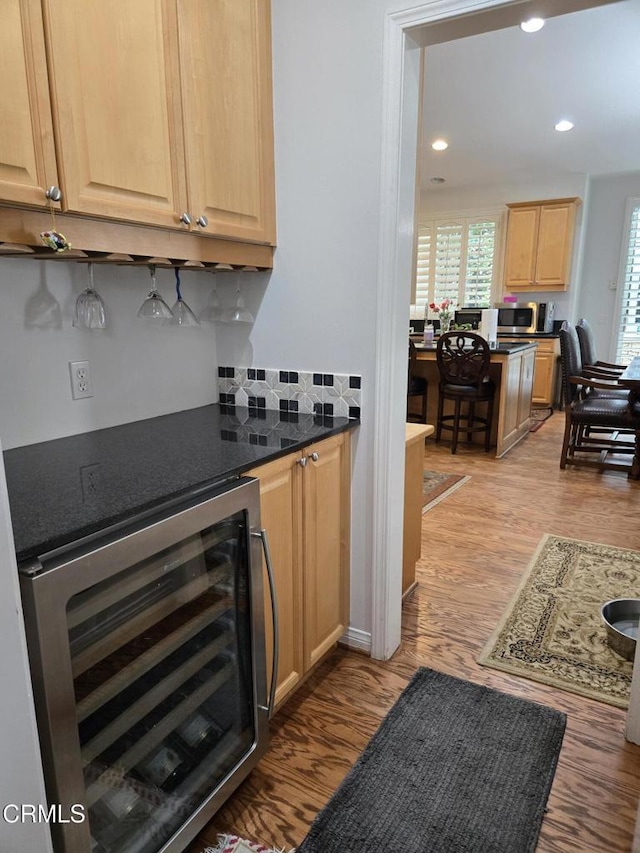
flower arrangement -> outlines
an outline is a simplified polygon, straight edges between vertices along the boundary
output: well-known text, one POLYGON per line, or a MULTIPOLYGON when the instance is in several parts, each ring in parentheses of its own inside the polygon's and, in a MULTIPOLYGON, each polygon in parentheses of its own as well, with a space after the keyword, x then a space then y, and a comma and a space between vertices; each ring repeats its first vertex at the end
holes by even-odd
POLYGON ((441 303, 429 303, 429 309, 436 314, 440 324, 440 331, 444 332, 448 331, 452 318, 455 307, 455 305, 452 300, 445 298, 441 303))

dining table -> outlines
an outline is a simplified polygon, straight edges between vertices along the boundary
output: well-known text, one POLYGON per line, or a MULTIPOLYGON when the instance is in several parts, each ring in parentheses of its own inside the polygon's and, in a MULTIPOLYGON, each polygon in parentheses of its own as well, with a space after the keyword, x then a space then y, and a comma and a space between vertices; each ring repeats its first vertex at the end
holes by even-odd
POLYGON ((617 380, 618 384, 630 391, 632 396, 632 402, 637 402, 640 397, 640 356, 635 356, 626 368, 620 375, 617 380))

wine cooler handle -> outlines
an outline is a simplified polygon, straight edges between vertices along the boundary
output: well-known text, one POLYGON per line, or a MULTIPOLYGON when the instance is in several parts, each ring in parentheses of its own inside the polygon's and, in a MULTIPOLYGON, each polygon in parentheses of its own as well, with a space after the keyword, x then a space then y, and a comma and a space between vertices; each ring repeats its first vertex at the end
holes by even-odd
POLYGON ((261 532, 253 534, 260 537, 265 558, 272 608, 273 645, 272 668, 272 673, 268 701, 268 717, 271 719, 275 702, 279 656, 279 626, 277 600, 276 586, 266 528, 259 531, 261 532))

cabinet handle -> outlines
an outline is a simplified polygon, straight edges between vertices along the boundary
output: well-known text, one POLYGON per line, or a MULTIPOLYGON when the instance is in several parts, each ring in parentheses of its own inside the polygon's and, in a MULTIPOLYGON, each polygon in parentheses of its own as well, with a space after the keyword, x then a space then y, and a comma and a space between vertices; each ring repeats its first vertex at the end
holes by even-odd
POLYGON ((317 462, 319 458, 319 453, 315 451, 310 454, 310 458, 311 458, 313 462, 317 462))
POLYGON ((305 455, 298 460, 298 464, 302 467, 306 467, 308 460, 308 459, 305 455))
POLYGON ((203 228, 207 227, 208 223, 208 218, 203 214, 197 218, 196 223, 199 226, 203 228))
POLYGON ((181 222, 186 225, 190 225, 192 221, 192 219, 189 213, 185 212, 180 216, 180 222, 181 222))
POLYGON ((52 185, 45 192, 46 198, 54 202, 60 201, 62 197, 62 193, 59 187, 52 185))
POLYGON ((258 532, 252 532, 252 536, 258 537, 261 539, 265 560, 271 600, 272 608, 273 651, 272 662, 272 674, 269 693, 267 710, 269 719, 272 719, 277 683, 277 677, 279 658, 279 625, 276 588, 275 579, 266 529, 262 529, 258 532))

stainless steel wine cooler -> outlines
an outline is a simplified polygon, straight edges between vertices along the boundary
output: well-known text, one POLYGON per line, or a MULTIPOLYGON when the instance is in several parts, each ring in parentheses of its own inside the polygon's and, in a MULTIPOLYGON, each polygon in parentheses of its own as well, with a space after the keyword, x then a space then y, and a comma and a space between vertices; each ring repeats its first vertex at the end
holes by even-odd
POLYGON ((144 525, 85 547, 50 554, 21 569, 21 584, 49 806, 58 803, 68 815, 72 805, 83 804, 87 820, 53 825, 55 853, 174 853, 183 849, 255 765, 267 746, 269 705, 266 689, 261 547, 266 545, 260 527, 258 482, 244 477, 232 485, 146 521, 144 525))

